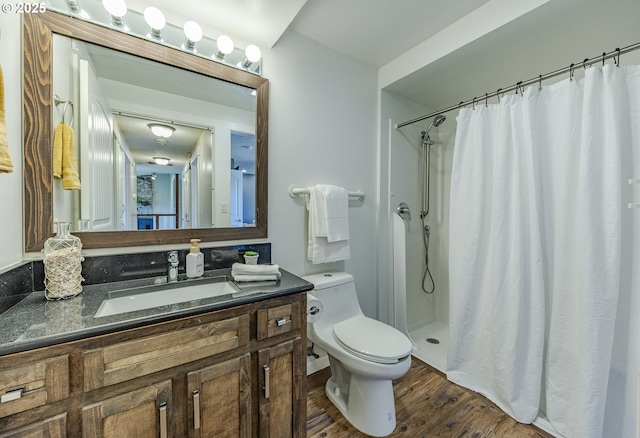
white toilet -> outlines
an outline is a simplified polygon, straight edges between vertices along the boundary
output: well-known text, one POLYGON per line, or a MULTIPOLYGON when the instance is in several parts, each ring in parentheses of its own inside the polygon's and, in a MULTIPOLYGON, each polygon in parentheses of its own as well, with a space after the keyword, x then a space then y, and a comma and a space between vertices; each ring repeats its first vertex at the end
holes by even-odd
POLYGON ((394 430, 396 425, 395 408, 392 380, 403 376, 409 369, 411 362, 412 343, 403 333, 388 325, 365 316, 358 303, 353 276, 342 272, 329 272, 309 275, 302 278, 314 285, 309 307, 313 306, 313 298, 320 300, 322 310, 318 317, 312 309, 307 326, 308 339, 328 353, 332 375, 325 386, 327 396, 351 424, 363 433, 373 436, 386 436, 394 430))

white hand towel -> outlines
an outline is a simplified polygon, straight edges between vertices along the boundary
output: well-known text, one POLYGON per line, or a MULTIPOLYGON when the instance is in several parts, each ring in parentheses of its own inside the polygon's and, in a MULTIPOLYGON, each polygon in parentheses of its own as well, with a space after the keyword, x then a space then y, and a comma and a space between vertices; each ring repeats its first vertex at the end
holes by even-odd
POLYGON ((332 242, 328 241, 326 235, 326 222, 324 212, 324 203, 321 191, 319 187, 315 186, 310 189, 310 194, 306 198, 306 204, 309 212, 308 229, 308 237, 307 258, 315 264, 345 260, 350 258, 350 251, 349 240, 343 240, 332 242), (318 230, 325 232, 325 236, 318 236, 318 230), (322 222, 318 228, 319 221, 323 221, 322 222))
POLYGON ((321 237, 327 237, 327 231, 326 224, 327 224, 322 190, 320 185, 315 185, 317 186, 310 187, 307 205, 311 219, 310 224, 313 228, 308 231, 313 232, 314 236, 321 237))
POLYGON ((328 242, 335 242, 349 239, 348 195, 348 193, 344 188, 330 185, 319 185, 319 189, 322 194, 324 205, 324 215, 326 230, 326 235, 328 242))

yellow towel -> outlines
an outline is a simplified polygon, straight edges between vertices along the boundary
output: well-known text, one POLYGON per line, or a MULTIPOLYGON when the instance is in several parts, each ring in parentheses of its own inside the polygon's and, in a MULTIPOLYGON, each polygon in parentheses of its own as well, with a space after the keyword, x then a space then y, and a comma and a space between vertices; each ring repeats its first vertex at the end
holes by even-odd
POLYGON ((9 148, 7 138, 7 131, 5 115, 5 103, 4 82, 2 69, 0 65, 0 173, 9 173, 13 171, 13 165, 9 151, 9 148))
POLYGON ((76 154, 74 135, 73 129, 63 121, 62 126, 62 188, 66 190, 81 190, 81 184, 79 178, 76 154))
POLYGON ((57 126, 54 133, 53 154, 53 176, 56 178, 62 178, 62 159, 63 151, 62 136, 64 121, 61 121, 57 126))

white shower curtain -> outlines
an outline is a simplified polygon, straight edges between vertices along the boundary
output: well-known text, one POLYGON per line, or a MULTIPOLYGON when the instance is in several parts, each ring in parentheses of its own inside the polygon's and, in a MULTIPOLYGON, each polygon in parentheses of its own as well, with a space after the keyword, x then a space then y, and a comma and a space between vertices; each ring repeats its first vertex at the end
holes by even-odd
POLYGON ((499 104, 460 110, 452 169, 450 224, 450 342, 447 376, 455 382, 484 394, 520 422, 530 423, 542 408, 555 430, 566 437, 602 437, 612 354, 618 296, 633 291, 621 288, 621 255, 623 251, 623 215, 633 215, 622 199, 632 196, 626 181, 637 171, 640 86, 638 67, 605 66, 586 69, 584 80, 565 80, 550 86, 528 88, 523 95, 505 96, 499 104))

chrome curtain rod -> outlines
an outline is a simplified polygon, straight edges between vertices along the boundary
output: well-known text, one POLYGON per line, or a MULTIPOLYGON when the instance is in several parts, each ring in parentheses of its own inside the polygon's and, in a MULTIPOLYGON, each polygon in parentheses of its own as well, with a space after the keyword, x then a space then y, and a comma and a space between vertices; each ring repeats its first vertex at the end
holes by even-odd
POLYGON ((532 85, 538 83, 541 87, 541 82, 548 79, 568 73, 572 77, 575 69, 581 67, 585 68, 593 64, 600 62, 604 64, 605 60, 616 57, 616 65, 620 66, 620 55, 639 49, 640 49, 640 42, 623 48, 617 48, 613 51, 594 58, 586 58, 582 63, 576 64, 572 64, 569 66, 526 81, 522 81, 505 89, 501 88, 492 93, 487 93, 483 96, 477 97, 429 114, 404 122, 395 124, 395 128, 399 129, 405 126, 431 118, 444 113, 458 109, 464 106, 475 104, 483 101, 486 103, 489 98, 498 97, 512 91, 522 92, 526 86, 532 85))

